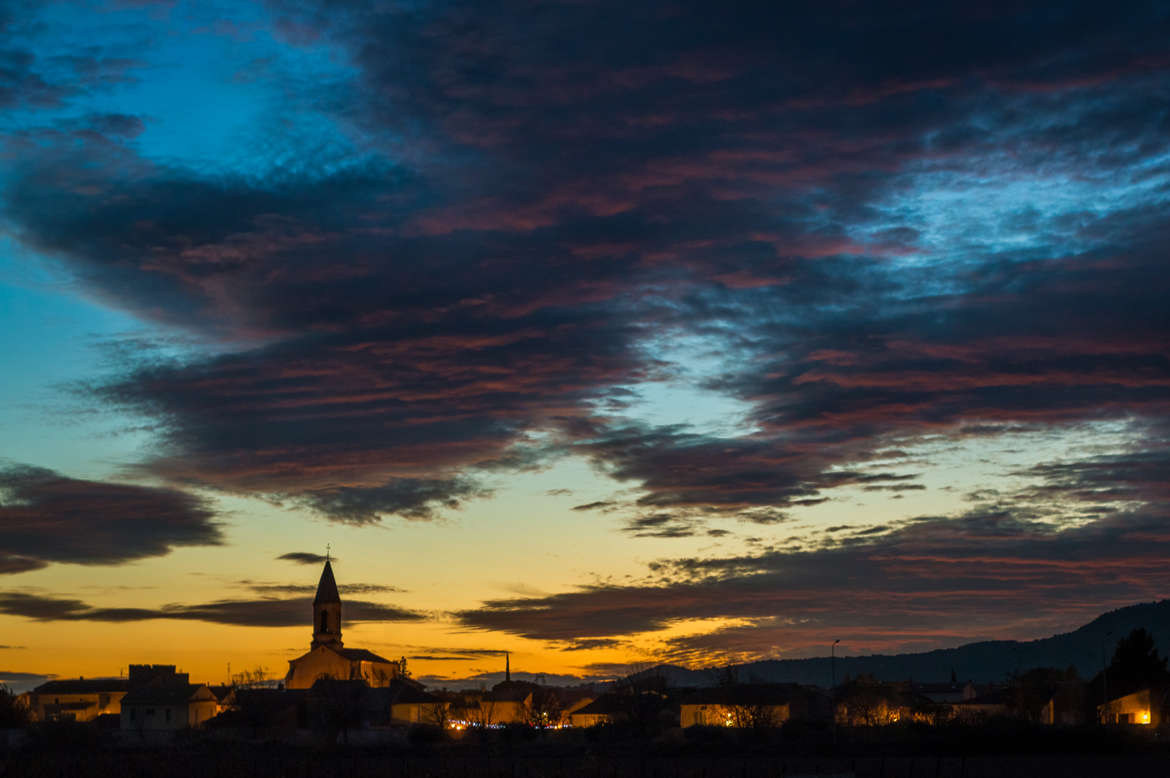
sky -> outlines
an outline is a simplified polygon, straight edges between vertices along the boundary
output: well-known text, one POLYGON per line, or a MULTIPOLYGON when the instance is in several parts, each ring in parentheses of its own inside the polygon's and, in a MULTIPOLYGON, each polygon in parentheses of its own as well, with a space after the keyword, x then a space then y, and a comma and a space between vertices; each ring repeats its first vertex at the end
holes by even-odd
POLYGON ((940 3, 442 2, 0 2, 0 681, 120 675, 129 663, 173 663, 205 682, 258 666, 279 678, 311 639, 310 599, 328 548, 345 603, 344 643, 407 661, 412 674, 435 684, 498 678, 507 650, 514 670, 553 681, 606 678, 663 661, 698 666, 804 656, 923 650, 991 638, 1031 639, 1074 628, 1102 611, 1170 594, 1170 6, 1164 3, 940 3))

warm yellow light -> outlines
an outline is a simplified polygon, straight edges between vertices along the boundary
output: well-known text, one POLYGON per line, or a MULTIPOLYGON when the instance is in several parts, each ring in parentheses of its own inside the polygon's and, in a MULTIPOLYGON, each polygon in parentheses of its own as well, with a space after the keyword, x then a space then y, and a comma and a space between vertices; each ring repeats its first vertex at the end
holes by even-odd
POLYGON ((1150 712, 1148 711, 1141 712, 1139 717, 1140 719, 1140 723, 1146 724, 1150 723, 1150 712))

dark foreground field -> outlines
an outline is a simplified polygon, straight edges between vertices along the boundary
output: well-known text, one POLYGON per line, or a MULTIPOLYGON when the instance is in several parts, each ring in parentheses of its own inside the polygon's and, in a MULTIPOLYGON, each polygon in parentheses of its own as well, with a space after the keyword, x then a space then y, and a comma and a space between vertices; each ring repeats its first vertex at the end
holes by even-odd
POLYGON ((936 727, 902 726, 868 729, 789 727, 771 731, 667 730, 652 736, 632 737, 628 731, 607 729, 554 732, 514 731, 483 732, 453 740, 434 730, 397 731, 397 740, 361 744, 339 732, 295 742, 239 732, 191 732, 167 746, 144 747, 84 725, 34 727, 22 748, 0 752, 0 778, 153 778, 226 778, 238 776, 261 778, 771 778, 779 776, 856 776, 860 778, 993 778, 1059 776, 1070 778, 1170 776, 1170 733, 1144 728, 1102 728, 1064 729, 1034 726, 936 727))
POLYGON ((1170 774, 1170 758, 1151 754, 1078 755, 932 756, 867 756, 850 757, 768 756, 670 757, 660 756, 607 758, 603 756, 569 757, 458 757, 339 753, 301 753, 275 754, 266 749, 192 753, 169 751, 79 754, 30 753, 0 758, 0 775, 4 778, 72 778, 172 776, 176 778, 240 776, 306 778, 580 778, 772 778, 776 776, 855 776, 862 778, 1002 778, 1020 776, 1066 776, 1070 778, 1097 776, 1162 776, 1170 774))

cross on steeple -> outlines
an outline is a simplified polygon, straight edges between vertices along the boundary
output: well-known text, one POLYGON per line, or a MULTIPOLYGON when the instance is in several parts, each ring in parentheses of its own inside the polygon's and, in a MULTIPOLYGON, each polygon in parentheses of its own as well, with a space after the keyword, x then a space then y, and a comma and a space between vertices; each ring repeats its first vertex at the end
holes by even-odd
POLYGON ((328 563, 331 559, 331 544, 327 542, 326 549, 326 560, 328 563))

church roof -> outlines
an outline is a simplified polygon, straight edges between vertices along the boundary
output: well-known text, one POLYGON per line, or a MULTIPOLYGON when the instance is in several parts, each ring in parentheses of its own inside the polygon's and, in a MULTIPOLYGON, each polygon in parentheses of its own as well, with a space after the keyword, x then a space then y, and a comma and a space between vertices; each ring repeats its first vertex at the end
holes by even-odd
POLYGON ((336 652, 347 659, 355 661, 363 661, 385 663, 389 664, 391 661, 377 655, 366 649, 344 648, 333 648, 336 652))
POLYGON ((341 603, 330 561, 327 560, 323 569, 316 593, 313 603, 315 605, 329 603, 341 603))

